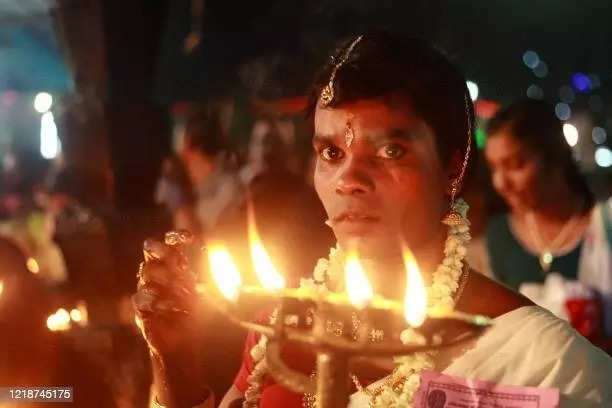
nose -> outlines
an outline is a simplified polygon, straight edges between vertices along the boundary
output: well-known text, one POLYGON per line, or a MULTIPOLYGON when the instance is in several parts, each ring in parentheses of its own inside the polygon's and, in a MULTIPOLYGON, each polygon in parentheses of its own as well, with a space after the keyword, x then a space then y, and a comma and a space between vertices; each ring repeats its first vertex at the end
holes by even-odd
POLYGON ((336 184, 336 193, 343 195, 361 195, 370 193, 375 190, 375 185, 372 178, 367 169, 367 164, 353 158, 352 159, 346 160, 339 172, 336 184))

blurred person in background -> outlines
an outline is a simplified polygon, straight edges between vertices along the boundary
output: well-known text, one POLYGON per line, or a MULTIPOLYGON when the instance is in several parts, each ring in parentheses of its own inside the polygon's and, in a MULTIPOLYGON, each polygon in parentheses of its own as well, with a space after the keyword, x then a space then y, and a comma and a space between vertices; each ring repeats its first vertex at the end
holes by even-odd
POLYGON ((274 153, 284 151, 279 129, 273 119, 259 119, 254 124, 250 136, 247 155, 247 162, 240 170, 240 179, 246 186, 256 177, 260 174, 268 170, 269 166, 284 162, 282 161, 287 159, 281 155, 280 157, 274 157, 274 153))
POLYGON ((105 205, 107 201, 103 174, 95 170, 76 165, 66 165, 55 169, 49 175, 43 196, 46 215, 46 232, 57 244, 61 250, 67 267, 68 279, 63 289, 66 296, 73 300, 82 299, 86 301, 90 310, 91 319, 98 323, 115 321, 114 299, 116 287, 115 265, 108 230, 109 207, 105 205))
POLYGON ((49 166, 46 160, 42 159, 39 152, 26 150, 9 151, 3 158, 2 165, 2 181, 0 195, 0 235, 16 244, 28 259, 28 269, 47 284, 52 286, 60 284, 68 278, 65 263, 61 252, 47 232, 45 226, 45 213, 38 200, 38 194, 44 181, 44 176, 49 166))
MULTIPOLYGON (((612 257, 604 226, 608 206, 597 204, 573 158, 571 149, 563 138, 562 124, 556 117, 552 106, 542 101, 527 100, 516 103, 499 112, 489 123, 485 156, 490 168, 493 186, 506 202, 509 211, 491 219, 486 230, 486 250, 488 259, 483 262, 497 279, 516 290, 520 289, 531 298, 540 297, 543 303, 561 300, 560 309, 554 312, 562 315, 567 312, 565 301, 577 291, 580 297, 587 296, 582 285, 596 290, 604 303, 606 332, 612 336, 612 257), (542 283, 544 287, 529 284, 542 283)), ((568 312, 574 326, 584 325, 582 333, 592 338, 597 336, 598 317, 596 313, 581 323, 579 315, 584 311, 568 312)))
MULTIPOLYGON (((240 169, 240 177, 242 182, 247 185, 256 177, 261 173, 264 173, 272 167, 281 168, 295 174, 299 174, 301 170, 300 166, 301 152, 297 150, 295 136, 296 131, 295 124, 290 120, 271 117, 263 117, 255 121, 250 136, 247 157, 247 163, 240 169)), ((309 153, 308 146, 304 149, 309 153)))
POLYGON ((216 224, 221 214, 241 200, 243 193, 243 188, 238 176, 238 167, 235 155, 229 147, 221 128, 219 119, 212 114, 194 113, 187 120, 184 134, 177 147, 177 153, 183 165, 195 195, 195 214, 200 224, 200 229, 203 234, 207 234, 216 224))
POLYGON ((159 204, 164 205, 172 217, 172 222, 175 229, 179 230, 186 229, 197 235, 200 233, 200 227, 195 210, 195 195, 188 176, 182 163, 178 157, 172 156, 165 159, 162 164, 161 176, 158 182, 155 193, 155 201, 159 204))
POLYGON ((240 204, 224 213, 213 233, 214 237, 228 243, 233 252, 240 254, 237 258, 242 270, 253 270, 250 260, 249 246, 247 238, 248 214, 248 205, 252 206, 255 223, 264 242, 272 257, 285 274, 293 283, 297 283, 316 261, 321 254, 334 244, 333 233, 323 222, 326 218, 324 210, 313 188, 306 183, 303 175, 295 173, 292 164, 296 154, 283 136, 283 129, 274 118, 262 118, 254 123, 249 144, 248 161, 239 173, 248 193, 240 204), (289 258, 287 251, 287 247, 296 248, 289 258), (302 242, 310 242, 309 247, 302 246, 302 242))

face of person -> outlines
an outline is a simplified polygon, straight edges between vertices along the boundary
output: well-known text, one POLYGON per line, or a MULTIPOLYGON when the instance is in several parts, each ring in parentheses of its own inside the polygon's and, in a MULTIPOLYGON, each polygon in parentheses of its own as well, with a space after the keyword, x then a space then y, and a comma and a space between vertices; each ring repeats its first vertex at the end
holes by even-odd
MULTIPOLYGON (((503 129, 490 135, 487 141, 485 149, 485 156, 491 172, 492 182, 495 189, 504 199, 510 208, 514 211, 522 211, 532 208, 537 205, 546 194, 543 179, 542 164, 534 154, 507 129, 503 129)), ((552 180, 553 174, 550 174, 552 180)))
POLYGON ((254 125, 249 144, 249 163, 256 165, 262 165, 274 167, 284 167, 289 165, 292 157, 289 151, 289 140, 292 136, 291 122, 285 121, 278 121, 262 120, 255 123, 254 125))
POLYGON ((449 183, 449 179, 438 155, 433 131, 413 110, 407 100, 373 99, 349 103, 333 108, 316 107, 313 145, 317 156, 314 177, 315 188, 324 206, 337 239, 343 249, 356 249, 360 256, 374 258, 398 256, 401 236, 412 250, 438 235, 443 227, 440 221, 448 207, 448 198, 445 193, 449 183), (352 141, 347 135, 347 127, 353 132, 352 141))

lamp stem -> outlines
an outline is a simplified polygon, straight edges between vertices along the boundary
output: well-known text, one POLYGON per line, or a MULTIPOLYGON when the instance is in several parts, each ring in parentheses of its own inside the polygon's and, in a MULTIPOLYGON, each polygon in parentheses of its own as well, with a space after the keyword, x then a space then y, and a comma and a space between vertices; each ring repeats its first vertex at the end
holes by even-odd
POLYGON ((347 407, 349 399, 349 384, 348 377, 349 373, 348 364, 348 357, 345 353, 334 352, 327 350, 320 350, 317 354, 317 383, 316 408, 342 408, 347 407))

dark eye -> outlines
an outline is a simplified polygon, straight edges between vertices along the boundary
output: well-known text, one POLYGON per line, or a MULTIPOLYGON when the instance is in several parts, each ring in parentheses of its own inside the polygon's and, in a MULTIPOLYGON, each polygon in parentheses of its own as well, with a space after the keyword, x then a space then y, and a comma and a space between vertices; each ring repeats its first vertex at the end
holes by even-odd
POLYGON ((342 150, 335 146, 328 146, 324 148, 319 153, 322 159, 328 161, 336 161, 340 159, 344 156, 344 152, 342 150))
POLYGON ((398 144, 388 144, 379 149, 376 156, 386 159, 398 159, 405 155, 406 149, 402 146, 398 144))

